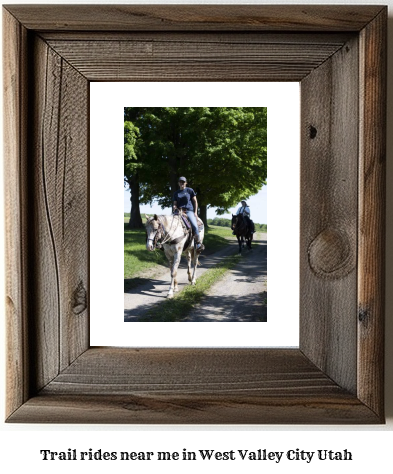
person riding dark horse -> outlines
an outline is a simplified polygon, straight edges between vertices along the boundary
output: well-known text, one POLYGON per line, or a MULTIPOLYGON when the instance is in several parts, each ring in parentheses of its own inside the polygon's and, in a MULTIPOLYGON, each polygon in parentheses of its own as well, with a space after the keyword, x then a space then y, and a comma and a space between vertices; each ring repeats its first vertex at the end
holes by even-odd
POLYGON ((198 205, 196 195, 192 188, 187 187, 187 181, 185 177, 180 177, 178 181, 179 187, 180 189, 175 192, 173 198, 173 213, 176 213, 180 211, 184 211, 189 219, 193 233, 195 237, 196 249, 199 253, 203 248, 200 238, 198 226, 198 214, 197 216, 198 205))
POLYGON ((248 228, 249 228, 251 233, 254 234, 255 232, 255 227, 254 223, 250 218, 250 209, 245 200, 241 200, 241 205, 238 209, 236 213, 236 215, 242 215, 248 228))
POLYGON ((236 237, 239 245, 239 253, 241 253, 244 246, 244 242, 246 243, 249 250, 251 250, 251 246, 253 238, 253 234, 250 229, 245 219, 241 213, 236 215, 232 215, 232 219, 231 226, 233 233, 236 237))

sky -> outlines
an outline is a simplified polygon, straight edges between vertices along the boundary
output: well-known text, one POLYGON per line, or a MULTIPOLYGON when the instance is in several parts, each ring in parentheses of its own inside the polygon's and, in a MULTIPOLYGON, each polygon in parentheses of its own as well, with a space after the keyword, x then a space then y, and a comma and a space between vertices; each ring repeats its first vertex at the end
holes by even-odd
MULTIPOLYGON (((267 185, 265 185, 258 193, 247 200, 247 204, 250 206, 251 218, 255 223, 262 224, 267 224, 267 185)), ((140 209, 141 213, 154 214, 168 214, 172 211, 169 208, 162 210, 159 205, 153 203, 153 205, 140 205, 140 209)), ((126 190, 124 192, 124 212, 130 212, 131 205, 130 200, 130 192, 126 190)), ((238 205, 230 209, 228 214, 225 214, 219 217, 231 218, 231 213, 235 213, 240 205, 240 201, 238 205)), ((208 208, 207 213, 207 218, 212 219, 216 217, 215 208, 208 208)))

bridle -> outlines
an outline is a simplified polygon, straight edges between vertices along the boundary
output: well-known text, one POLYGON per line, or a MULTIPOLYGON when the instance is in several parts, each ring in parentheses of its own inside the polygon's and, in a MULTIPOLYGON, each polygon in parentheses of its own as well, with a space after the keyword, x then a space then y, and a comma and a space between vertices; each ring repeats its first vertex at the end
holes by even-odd
POLYGON ((155 248, 157 244, 159 237, 160 239, 163 231, 164 228, 160 220, 158 226, 158 227, 153 236, 153 238, 148 238, 147 236, 147 242, 151 241, 153 246, 153 248, 155 248))
POLYGON ((246 225, 244 218, 245 217, 240 214, 235 216, 236 220, 234 224, 232 220, 232 225, 231 227, 233 231, 241 231, 246 225), (240 215, 241 217, 241 219, 240 220, 240 215))
POLYGON ((159 239, 163 238, 163 240, 159 243, 162 245, 166 243, 171 239, 170 234, 175 219, 173 219, 169 231, 166 231, 166 230, 160 218, 160 216, 157 216, 158 223, 158 227, 156 231, 153 238, 147 238, 147 241, 152 241, 153 245, 153 249, 154 247, 155 249, 159 239))

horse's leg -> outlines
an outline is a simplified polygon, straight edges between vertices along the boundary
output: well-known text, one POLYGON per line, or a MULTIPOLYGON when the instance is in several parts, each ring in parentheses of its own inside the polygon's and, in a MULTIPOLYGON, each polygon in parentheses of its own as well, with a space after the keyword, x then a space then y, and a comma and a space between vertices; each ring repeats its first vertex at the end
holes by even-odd
POLYGON ((179 247, 177 247, 175 256, 174 261, 174 291, 177 292, 179 291, 177 277, 177 272, 179 264, 180 264, 182 252, 183 250, 183 246, 179 244, 179 247))
POLYGON ((171 268, 171 283, 167 297, 169 298, 173 297, 173 293, 174 291, 178 291, 177 276, 177 272, 178 266, 180 262, 181 256, 181 251, 179 252, 176 248, 176 252, 173 257, 171 268))
POLYGON ((178 292, 179 291, 177 277, 177 270, 176 268, 176 273, 174 277, 174 292, 178 292))
POLYGON ((173 296, 174 282, 172 276, 172 272, 174 260, 174 257, 170 250, 165 249, 165 253, 169 263, 169 267, 171 271, 171 282, 169 290, 167 297, 169 297, 169 298, 173 296))
POLYGON ((179 291, 177 277, 177 269, 179 262, 180 264, 180 258, 179 261, 176 267, 174 274, 173 283, 174 281, 174 292, 178 292, 179 291))
POLYGON ((193 273, 191 283, 191 285, 196 285, 196 272, 198 264, 198 253, 194 248, 193 253, 193 273))
POLYGON ((239 254, 241 254, 242 250, 242 246, 241 248, 242 243, 241 239, 239 235, 237 235, 237 237, 239 248, 239 254))
POLYGON ((191 272, 191 250, 188 250, 187 253, 187 262, 188 264, 187 269, 188 279, 190 283, 192 281, 191 272))

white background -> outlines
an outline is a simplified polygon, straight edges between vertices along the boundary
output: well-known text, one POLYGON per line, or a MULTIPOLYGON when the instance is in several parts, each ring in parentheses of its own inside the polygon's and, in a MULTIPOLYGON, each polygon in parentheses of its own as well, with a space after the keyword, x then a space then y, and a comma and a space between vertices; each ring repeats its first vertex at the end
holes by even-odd
MULTIPOLYGON (((91 235, 99 237, 91 240, 90 265, 91 345, 97 345, 152 347, 166 346, 177 347, 284 347, 298 347, 299 307, 299 162, 300 110, 299 83, 105 83, 97 82, 91 84, 90 91, 91 148, 90 171, 91 193, 91 235), (269 185, 268 204, 269 224, 268 241, 268 323, 153 323, 143 322, 124 323, 124 262, 123 241, 124 237, 123 202, 124 158, 124 106, 255 106, 268 108, 268 179, 269 185)), ((170 274, 168 269, 168 289, 170 281, 170 274)))
MULTIPOLYGON (((186 467, 188 472, 202 471, 212 473, 223 469, 227 472, 238 472, 242 464, 233 462, 186 465, 178 462, 166 464, 109 464, 105 462, 90 462, 87 469, 86 462, 42 462, 39 449, 65 450, 69 448, 115 450, 164 450, 181 451, 184 447, 190 450, 207 449, 264 449, 284 451, 298 448, 306 450, 322 449, 351 450, 354 456, 353 462, 341 462, 310 464, 299 461, 271 465, 258 462, 254 465, 249 462, 246 466, 248 473, 309 472, 332 472, 346 474, 353 471, 388 473, 392 471, 391 447, 393 443, 393 332, 392 310, 393 304, 393 187, 388 185, 387 196, 387 219, 386 344, 386 387, 385 391, 387 422, 385 426, 241 426, 132 426, 80 425, 76 426, 54 425, 20 425, 0 424, 0 469, 5 472, 31 472, 84 473, 93 468, 95 473, 108 472, 108 467, 114 466, 117 473, 129 472, 147 473, 156 468, 165 473, 184 472, 186 467)), ((389 20, 388 107, 388 130, 393 130, 393 80, 393 39, 392 16, 393 0, 382 2, 378 0, 357 0, 343 3, 364 4, 388 4, 390 12, 389 20)), ((388 183, 393 183, 393 138, 391 132, 388 136, 388 162, 387 173, 388 183)), ((0 389, 0 406, 4 407, 4 375, 0 389)), ((6 353, 2 350, 0 368, 4 369, 6 353)), ((0 326, 2 345, 4 349, 4 323, 0 326)), ((109 3, 84 1, 80 2, 66 1, 57 3, 109 3)), ((300 3, 269 0, 269 4, 290 3, 300 3)), ((339 2, 325 0, 317 3, 334 4, 339 2)), ((4 302, 3 285, 0 285, 1 299, 4 302)), ((212 3, 239 3, 243 2, 221 2, 217 0, 212 3)), ((117 0, 113 3, 133 3, 117 0)), ((8 4, 21 2, 8 0, 8 4)), ((201 1, 184 3, 210 3, 201 1)), ((302 4, 315 2, 302 0, 302 4)), ((160 3, 176 3, 167 0, 160 3)), ((0 229, 0 239, 4 231, 0 229)), ((0 250, 4 246, 0 241, 0 250)), ((0 225, 4 224, 1 216, 0 225)), ((250 1, 246 3, 262 3, 250 1)), ((141 0, 137 3, 147 3, 141 0)))

